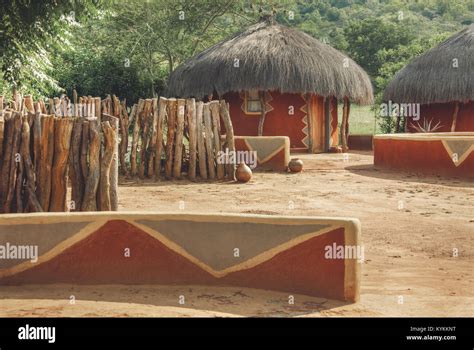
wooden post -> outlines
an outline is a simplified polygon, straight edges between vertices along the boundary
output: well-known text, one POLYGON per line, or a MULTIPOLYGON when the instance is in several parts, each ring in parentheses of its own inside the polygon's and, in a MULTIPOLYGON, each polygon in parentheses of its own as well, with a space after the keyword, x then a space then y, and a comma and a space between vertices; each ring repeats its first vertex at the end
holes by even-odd
POLYGON ((20 150, 21 132, 22 122, 20 113, 16 112, 8 122, 7 129, 5 153, 5 157, 3 161, 1 182, 2 182, 1 191, 2 189, 2 201, 1 205, 3 213, 10 213, 12 209, 12 205, 16 190, 15 192, 17 181, 17 172, 20 159, 18 157, 20 150))
MULTIPOLYGON (((308 153, 312 153, 314 152, 313 145, 313 123, 312 102, 312 94, 308 93, 306 94, 305 95, 306 106, 307 112, 307 116, 308 136, 308 153)), ((330 135, 326 135, 326 137, 330 137, 330 135)))
POLYGON ((163 126, 165 121, 167 110, 167 99, 160 97, 159 100, 159 111, 157 125, 156 151, 155 156, 155 180, 159 180, 161 173, 161 161, 163 149, 163 126))
POLYGON ((119 122, 118 118, 114 117, 109 117, 109 122, 111 126, 114 133, 113 142, 114 140, 113 147, 113 155, 109 173, 110 173, 110 195, 111 211, 118 211, 118 176, 119 178, 118 169, 118 163, 119 165, 118 156, 119 151, 118 144, 119 122))
POLYGON ((181 171, 183 155, 183 141, 184 125, 185 109, 185 105, 186 101, 183 99, 177 99, 177 120, 176 124, 177 126, 176 130, 175 145, 174 159, 173 170, 173 175, 176 179, 181 177, 181 171))
POLYGON ((152 112, 151 135, 149 146, 149 151, 150 155, 148 161, 148 177, 154 177, 155 169, 154 170, 155 164, 155 157, 157 157, 156 153, 157 141, 157 135, 159 115, 158 106, 158 101, 157 97, 152 99, 152 104, 151 108, 152 112))
POLYGON ((71 142, 71 136, 74 122, 72 118, 61 118, 55 120, 54 149, 54 157, 52 171, 52 180, 51 199, 49 211, 54 212, 62 212, 67 210, 66 195, 67 197, 67 168, 71 142))
POLYGON ((97 211, 96 199, 99 182, 100 170, 100 142, 99 125, 97 120, 90 120, 89 123, 89 160, 88 175, 86 182, 83 202, 82 207, 82 211, 97 211))
POLYGON ((3 115, 4 103, 4 96, 2 95, 0 95, 0 115, 3 115))
POLYGON ((138 104, 137 111, 135 115, 135 122, 133 130, 132 144, 131 155, 131 175, 136 177, 137 173, 137 151, 139 134, 140 130, 141 118, 142 112, 145 104, 145 100, 141 99, 140 99, 138 104))
POLYGON ((208 175, 209 179, 215 179, 216 175, 214 160, 215 156, 213 150, 213 144, 214 140, 212 132, 211 115, 209 103, 205 103, 203 109, 204 128, 205 134, 205 146, 207 155, 208 175))
POLYGON ((265 91, 259 91, 259 96, 261 107, 261 113, 258 126, 258 136, 262 136, 263 135, 263 131, 266 114, 266 96, 265 91))
POLYGON ((27 206, 30 211, 37 212, 41 212, 43 211, 35 193, 35 170, 31 159, 29 147, 30 143, 30 127, 28 123, 24 120, 22 128, 22 140, 20 153, 23 161, 25 175, 26 177, 26 186, 25 191, 27 199, 27 206))
POLYGON ((41 136, 39 160, 39 164, 37 164, 39 176, 37 180, 37 186, 36 191, 39 202, 44 211, 49 211, 51 192, 52 175, 51 171, 53 163, 54 149, 54 135, 55 119, 54 115, 43 117, 41 121, 41 136))
POLYGON ((459 101, 456 101, 455 103, 455 107, 453 115, 452 125, 451 128, 451 132, 455 132, 456 130, 456 126, 457 120, 459 109, 459 101))
POLYGON ((196 175, 197 143, 196 117, 196 104, 195 99, 188 99, 186 102, 186 117, 188 126, 189 136, 189 161, 188 176, 191 181, 195 181, 196 175))
POLYGON ((83 136, 83 121, 79 118, 75 119, 72 133, 70 159, 70 168, 71 190, 71 196, 72 204, 69 209, 72 211, 79 211, 81 210, 84 191, 84 180, 82 171, 81 166, 81 143, 83 136))
POLYGON ((114 155, 115 146, 117 143, 116 135, 116 130, 112 127, 108 121, 104 121, 106 122, 102 122, 102 127, 104 138, 104 151, 102 157, 100 169, 100 200, 98 204, 98 209, 101 211, 108 211, 112 210, 111 197, 111 184, 110 180, 111 176, 111 168, 112 162, 114 155))
POLYGON ((168 111, 169 109, 168 118, 168 124, 167 141, 166 152, 165 175, 168 180, 172 177, 173 152, 174 143, 176 123, 177 105, 177 100, 174 98, 169 98, 168 101, 168 111))
POLYGON ((119 150, 120 165, 122 174, 128 177, 129 175, 129 171, 126 162, 126 156, 128 148, 129 126, 129 118, 126 107, 125 101, 124 100, 120 109, 119 116, 120 126, 120 130, 121 136, 119 146, 120 152, 119 150))
POLYGON ((346 97, 344 97, 343 101, 343 112, 341 124, 341 135, 342 141, 341 139, 342 145, 342 150, 344 153, 348 151, 347 140, 347 129, 349 110, 349 99, 346 97))
POLYGON ((95 117, 97 117, 100 122, 101 120, 101 114, 102 116, 101 107, 101 99, 100 97, 97 97, 93 98, 94 107, 95 117))
POLYGON ((2 168, 3 156, 3 152, 4 134, 4 125, 5 123, 3 115, 0 115, 0 169, 2 168))
POLYGON ((199 169, 200 177, 205 180, 207 180, 208 176, 206 163, 206 159, 205 142, 203 132, 203 114, 204 102, 200 101, 196 103, 196 120, 197 142, 198 155, 199 169))
POLYGON ((217 178, 220 180, 224 178, 225 174, 224 164, 219 161, 219 154, 222 152, 220 132, 221 128, 220 127, 219 102, 215 100, 210 102, 210 107, 212 119, 213 139, 213 145, 214 143, 213 150, 215 155, 215 159, 217 166, 217 178))
POLYGON ((33 99, 31 95, 25 95, 23 99, 23 104, 27 110, 28 111, 26 112, 35 113, 35 111, 33 99))
MULTIPOLYGON (((224 124, 226 131, 226 141, 229 152, 235 153, 235 146, 234 133, 231 119, 228 106, 224 100, 220 100, 220 114, 224 124)), ((235 180, 235 172, 236 164, 227 164, 227 177, 232 180, 235 180)))
MULTIPOLYGON (((89 140, 90 134, 89 125, 89 121, 87 120, 83 120, 82 130, 81 151, 80 162, 81 166, 81 170, 83 181, 85 182, 88 177, 89 172, 88 169, 88 156, 89 140)), ((83 196, 84 198, 84 193, 83 196)))
POLYGON ((144 110, 141 121, 141 135, 140 156, 140 160, 138 168, 138 173, 140 178, 143 179, 145 178, 145 173, 147 161, 148 138, 150 119, 150 115, 152 103, 151 99, 146 99, 145 102, 144 110))

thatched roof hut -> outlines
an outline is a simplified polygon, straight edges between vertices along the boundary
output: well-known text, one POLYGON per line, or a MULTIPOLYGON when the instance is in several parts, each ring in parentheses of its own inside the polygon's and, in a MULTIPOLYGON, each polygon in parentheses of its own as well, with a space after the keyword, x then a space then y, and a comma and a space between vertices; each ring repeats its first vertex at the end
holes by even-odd
MULTIPOLYGON (((344 101, 347 118, 349 101, 361 104, 370 104, 373 100, 372 86, 369 77, 359 65, 341 52, 301 31, 275 23, 272 17, 248 28, 192 57, 177 68, 170 76, 168 87, 168 94, 174 96, 204 98, 210 96, 222 98, 229 102, 235 135, 250 136, 290 136, 291 149, 315 152, 326 151, 338 145, 337 109, 338 101, 344 101)), ((345 145, 347 125, 343 130, 343 145, 345 145)))
POLYGON ((168 89, 170 95, 186 97, 192 96, 201 97, 217 92, 220 96, 231 91, 244 91, 256 89, 286 93, 312 93, 325 97, 333 96, 339 99, 346 97, 359 104, 370 104, 373 100, 372 86, 369 77, 359 65, 341 52, 301 31, 274 23, 270 20, 265 20, 250 27, 226 40, 220 42, 184 62, 171 74, 168 89), (238 67, 234 66, 237 61, 238 67))
POLYGON ((452 131, 474 131, 474 25, 471 24, 424 54, 416 58, 397 73, 384 92, 383 100, 401 104, 420 104, 420 112, 415 121, 408 119, 405 125, 406 131, 435 131, 439 132, 452 131))
POLYGON ((389 100, 400 103, 414 103, 425 104, 442 103, 455 101, 464 102, 474 100, 474 25, 473 23, 426 53, 416 58, 397 73, 385 90, 383 98, 385 102, 389 100))

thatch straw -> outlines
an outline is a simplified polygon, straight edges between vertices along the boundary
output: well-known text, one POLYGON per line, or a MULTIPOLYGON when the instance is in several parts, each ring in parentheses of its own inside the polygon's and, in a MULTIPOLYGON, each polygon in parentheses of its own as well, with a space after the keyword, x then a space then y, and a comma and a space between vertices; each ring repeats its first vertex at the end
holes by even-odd
POLYGON ((168 95, 184 97, 203 97, 216 92, 220 95, 232 91, 236 92, 254 89, 295 93, 315 93, 322 96, 334 96, 340 99, 348 97, 356 103, 365 104, 373 103, 372 85, 368 76, 363 69, 352 60, 337 50, 300 31, 277 24, 267 20, 250 27, 234 36, 211 47, 186 61, 171 74, 168 87, 168 95), (233 67, 237 59, 240 67, 233 67))
POLYGON ((441 103, 455 101, 466 102, 474 99, 474 24, 471 25, 457 33, 426 53, 418 57, 397 73, 385 90, 383 98, 386 102, 390 100, 399 103, 418 103, 422 104, 441 103), (458 68, 454 67, 457 59, 458 68))

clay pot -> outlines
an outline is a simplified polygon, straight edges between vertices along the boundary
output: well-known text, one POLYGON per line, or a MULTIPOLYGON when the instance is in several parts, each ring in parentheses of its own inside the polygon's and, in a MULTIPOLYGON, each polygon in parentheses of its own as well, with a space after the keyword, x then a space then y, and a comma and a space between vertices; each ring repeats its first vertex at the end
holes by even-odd
POLYGON ((297 158, 292 158, 294 159, 291 159, 288 165, 290 171, 295 173, 300 172, 303 170, 303 162, 301 159, 297 158))
POLYGON ((252 176, 252 172, 250 168, 244 163, 243 162, 239 164, 235 172, 235 176, 237 180, 238 181, 244 183, 248 182, 251 178, 252 176))

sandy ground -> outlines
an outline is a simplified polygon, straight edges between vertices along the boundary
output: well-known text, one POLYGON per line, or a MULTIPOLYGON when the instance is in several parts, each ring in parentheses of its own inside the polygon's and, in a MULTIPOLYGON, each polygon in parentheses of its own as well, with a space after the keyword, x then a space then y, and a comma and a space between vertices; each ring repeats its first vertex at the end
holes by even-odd
POLYGON ((351 304, 299 295, 295 295, 294 304, 289 304, 287 293, 237 288, 212 288, 200 286, 79 286, 62 285, 7 287, 0 287, 0 316, 261 316, 474 316, 474 182, 376 170, 372 167, 373 156, 368 153, 352 153, 346 161, 341 154, 298 155, 305 162, 305 172, 298 174, 256 173, 249 184, 217 183, 191 183, 187 180, 159 182, 123 180, 120 189, 120 210, 215 212, 357 217, 361 220, 365 259, 362 267, 361 300, 357 304, 351 304), (179 304, 180 295, 185 296, 185 304, 179 304), (458 257, 453 256, 453 248, 458 249, 458 257), (71 294, 76 300, 71 304, 71 294))

